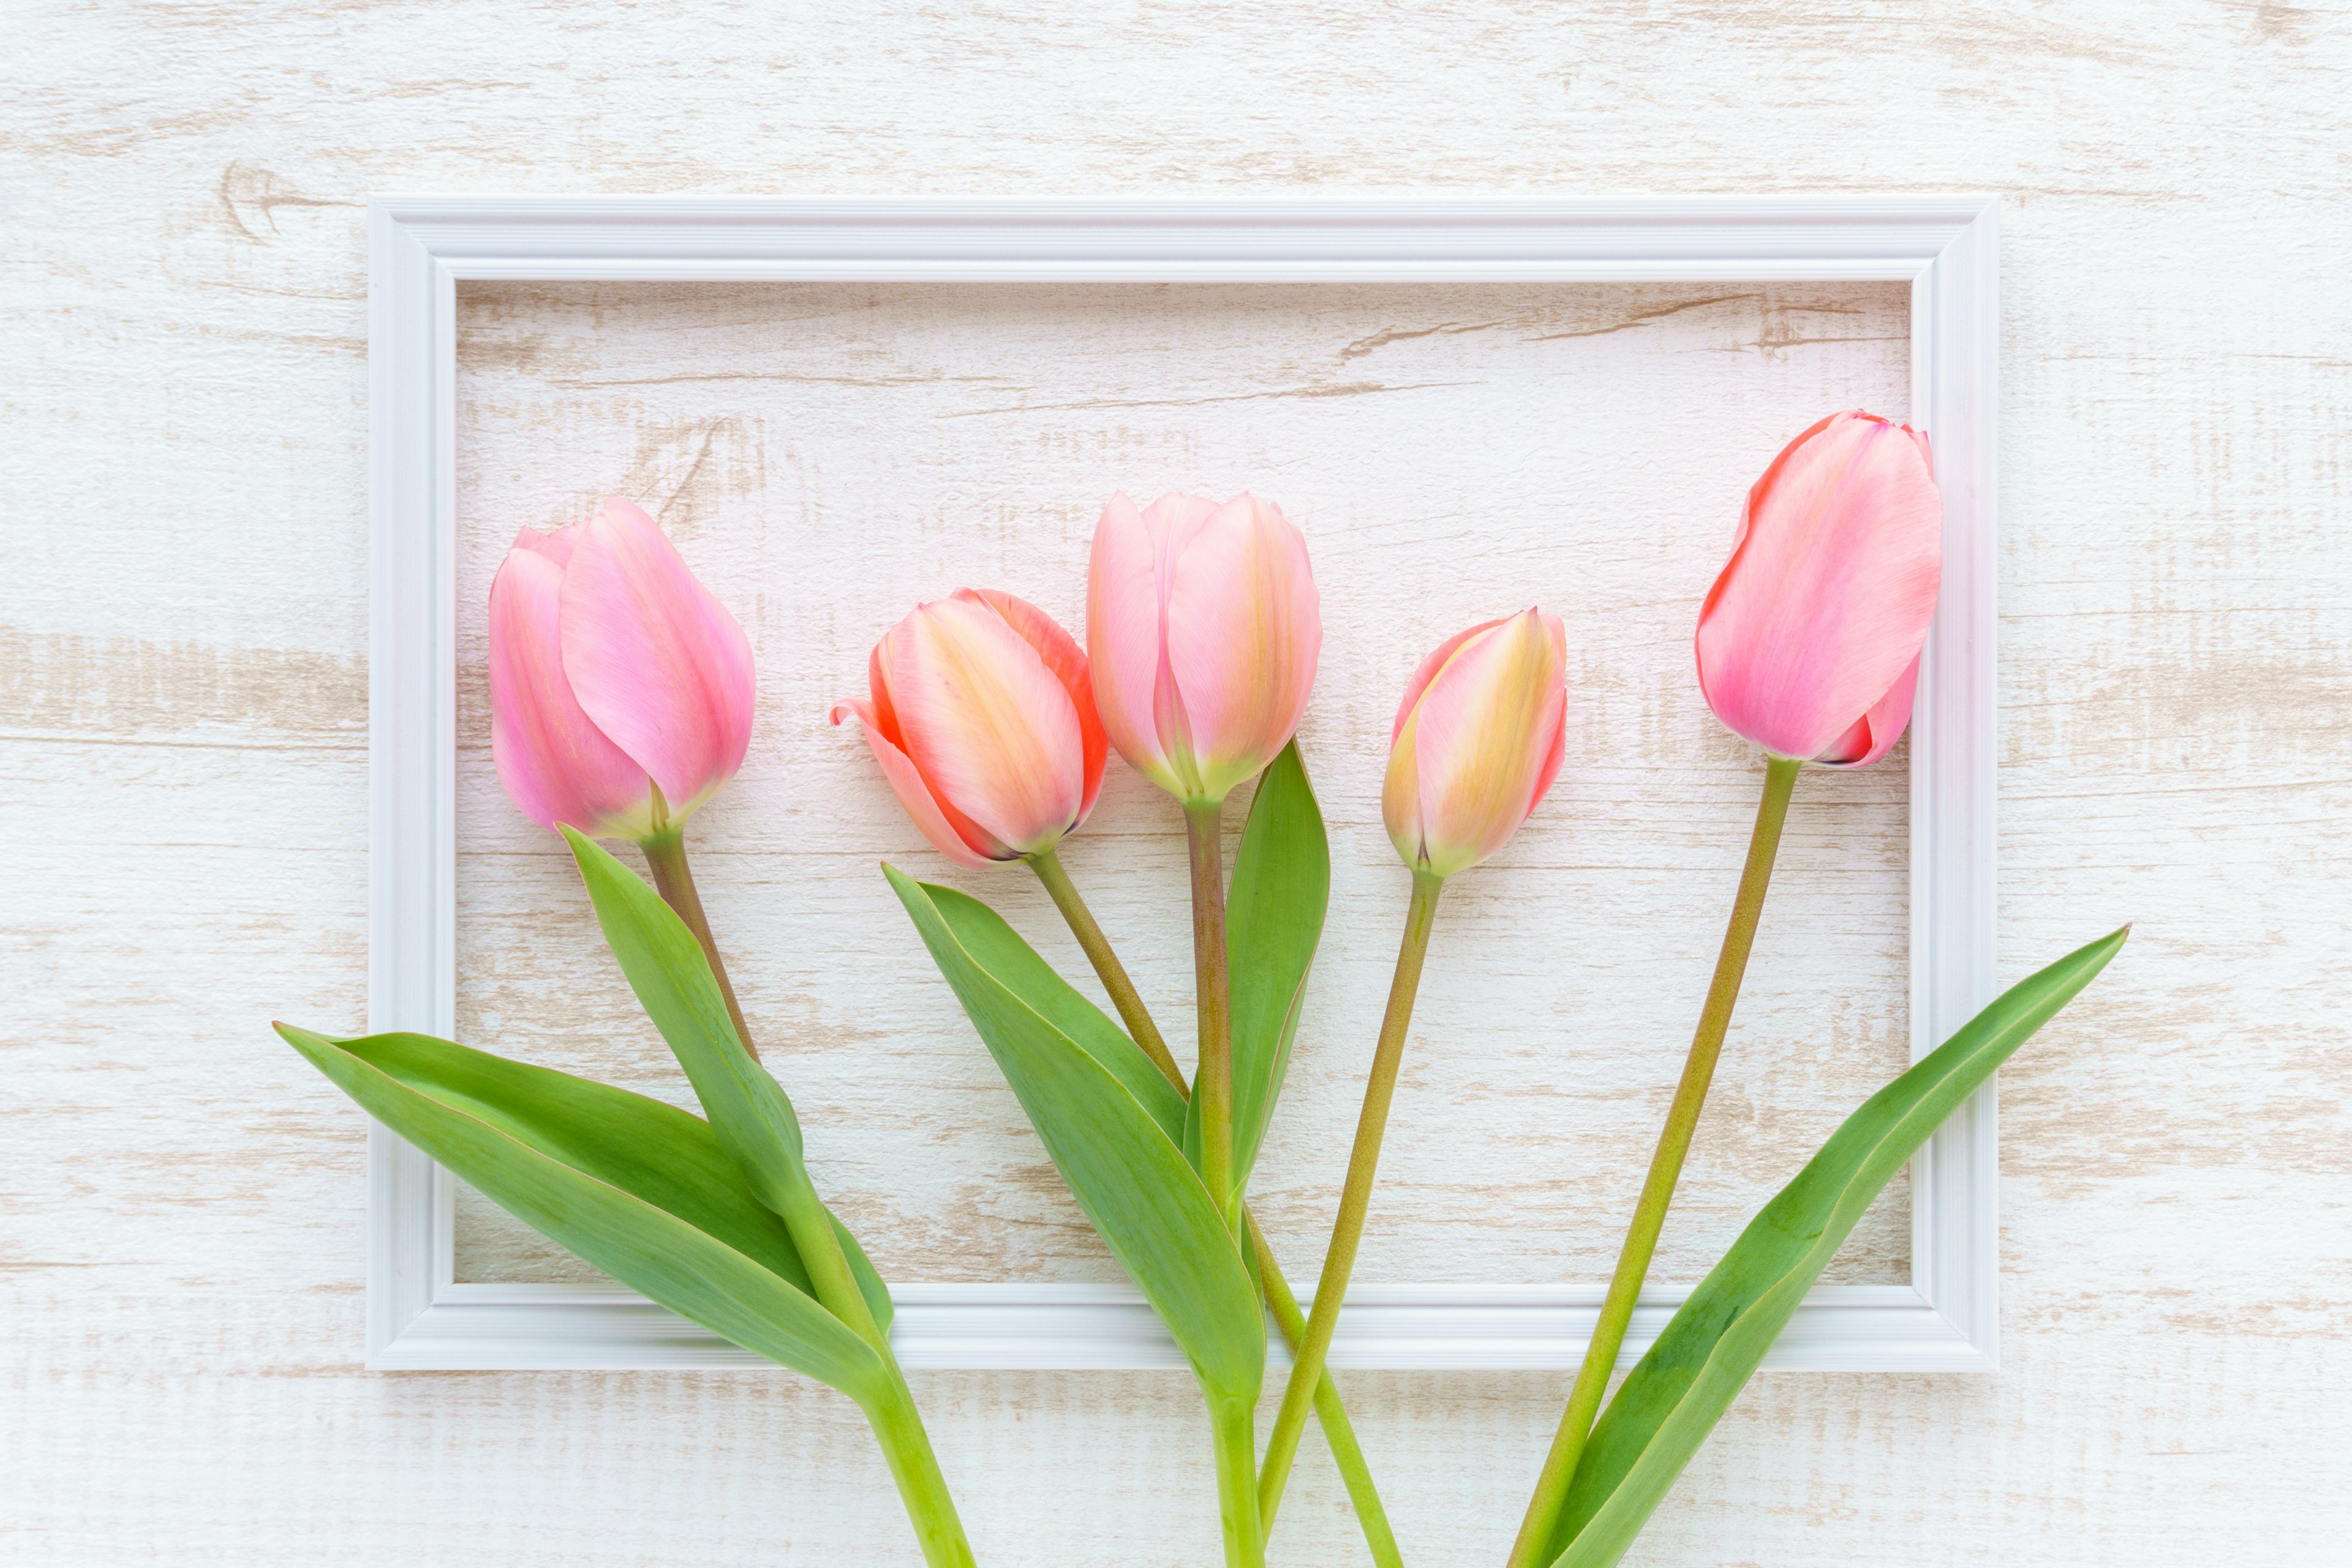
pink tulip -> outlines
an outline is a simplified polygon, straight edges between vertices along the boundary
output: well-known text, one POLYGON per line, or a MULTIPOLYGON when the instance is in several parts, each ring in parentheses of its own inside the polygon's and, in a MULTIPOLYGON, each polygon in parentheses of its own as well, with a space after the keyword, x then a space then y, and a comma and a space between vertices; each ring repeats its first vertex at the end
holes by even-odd
POLYGON ((1480 863, 1502 848, 1545 795, 1561 766, 1565 744, 1565 638, 1561 621, 1533 607, 1517 615, 1475 626, 1442 644, 1414 672, 1396 717, 1382 801, 1384 819, 1393 843, 1409 866, 1442 879, 1480 863))
POLYGON ((1318 603, 1303 537, 1274 504, 1245 493, 1221 506, 1191 496, 1167 495, 1140 512, 1124 494, 1115 495, 1099 520, 1091 559, 1087 630, 1096 701, 1110 742, 1133 768, 1187 802, 1216 802, 1277 756, 1297 728, 1311 689, 1321 639, 1318 603))
POLYGON ((835 725, 855 713, 890 785, 927 839, 957 864, 973 868, 1048 852, 1092 810, 1102 779, 1108 746, 1096 710, 1086 657, 1070 637, 1041 610, 1006 593, 961 589, 948 599, 919 605, 875 647, 869 663, 870 701, 847 701, 831 710, 835 725))
POLYGON ((1857 410, 1833 415, 1803 432, 1783 450, 1752 488, 1733 552, 1703 604, 1696 638, 1701 688, 1715 714, 1735 732, 1782 757, 1837 765, 1864 766, 1887 753, 1907 723, 1915 694, 1919 654, 1935 611, 1940 575, 1941 507, 1925 435, 1857 410))
POLYGON ((593 837, 645 840, 681 824, 736 773, 748 751, 755 684, 750 645, 737 623, 689 571, 651 518, 634 505, 612 497, 592 521, 547 536, 526 528, 517 537, 491 588, 489 680, 494 761, 501 782, 520 810, 545 827, 564 824, 593 837))

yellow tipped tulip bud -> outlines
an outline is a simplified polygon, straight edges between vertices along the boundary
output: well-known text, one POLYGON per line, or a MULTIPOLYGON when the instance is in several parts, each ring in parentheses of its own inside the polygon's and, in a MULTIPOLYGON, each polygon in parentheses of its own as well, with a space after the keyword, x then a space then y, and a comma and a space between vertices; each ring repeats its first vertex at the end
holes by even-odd
POLYGON ((1382 800, 1385 823, 1393 843, 1407 865, 1442 879, 1481 863, 1502 848, 1549 790, 1562 763, 1565 741, 1565 634, 1559 619, 1534 609, 1474 627, 1443 643, 1415 671, 1397 715, 1382 800))

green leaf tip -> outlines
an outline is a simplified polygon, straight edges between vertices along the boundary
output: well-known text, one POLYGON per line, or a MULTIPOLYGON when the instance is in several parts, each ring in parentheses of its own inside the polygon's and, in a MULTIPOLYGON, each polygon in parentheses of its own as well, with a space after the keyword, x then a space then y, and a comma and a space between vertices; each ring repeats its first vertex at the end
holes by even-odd
POLYGON ((2128 939, 2128 924, 2068 954, 2008 989, 1942 1045, 1863 1103, 1789 1184, 1767 1204, 1686 1300, 1626 1379, 1591 1431, 1542 1558, 1555 1568, 1610 1568, 1621 1559, 1681 1472, 1744 1387, 1811 1288, 1878 1193, 1947 1119, 1991 1078, 2000 1066, 2097 976, 2128 939))
POLYGON ((278 1032, 370 1115, 526 1223, 650 1299, 744 1347, 866 1401, 886 1391, 887 1367, 877 1350, 811 1296, 808 1273, 786 1226, 760 1203, 706 1122, 645 1096, 418 1035, 387 1034, 341 1041, 281 1024, 278 1032))

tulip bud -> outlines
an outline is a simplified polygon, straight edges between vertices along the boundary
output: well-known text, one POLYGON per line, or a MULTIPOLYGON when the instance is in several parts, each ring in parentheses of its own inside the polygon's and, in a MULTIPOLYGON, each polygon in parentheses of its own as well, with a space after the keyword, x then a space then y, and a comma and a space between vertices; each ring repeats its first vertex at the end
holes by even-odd
POLYGON ((1836 765, 1865 765, 1886 754, 1907 724, 1914 699, 1919 654, 1934 615, 1939 584, 1942 512, 1925 435, 1859 411, 1836 414, 1807 429, 1784 449, 1750 490, 1738 540, 1701 610, 1696 638, 1700 686, 1712 710, 1731 730, 1779 756, 1836 765))
POLYGON ((1221 506, 1191 496, 1167 495, 1140 512, 1124 494, 1114 496, 1098 522, 1090 565, 1087 633, 1096 702, 1111 745, 1140 773, 1185 802, 1215 802, 1265 768, 1286 746, 1301 718, 1313 680, 1321 638, 1318 603, 1303 537, 1274 504, 1245 493, 1221 506))
POLYGON ((844 702, 831 711, 834 724, 855 713, 888 782, 926 838, 956 863, 973 868, 1048 852, 1090 812, 1100 786, 1108 747, 1095 709, 1086 657, 1065 631, 1035 606, 1004 593, 960 589, 949 599, 919 605, 877 644, 869 662, 870 700, 844 702))
POLYGON ((1565 744, 1565 642, 1561 621, 1533 607, 1516 616, 1474 626, 1442 644, 1414 672, 1398 712, 1381 800, 1391 840, 1409 866, 1442 879, 1481 863, 1502 848, 1547 793, 1561 766, 1565 744))
POLYGON ((748 749, 755 689, 751 648, 738 624, 693 575, 653 521, 637 507, 613 497, 590 521, 548 535, 523 529, 493 581, 489 610, 493 760, 502 784, 523 813, 551 830, 562 823, 593 837, 643 840, 674 829, 735 774, 748 749))

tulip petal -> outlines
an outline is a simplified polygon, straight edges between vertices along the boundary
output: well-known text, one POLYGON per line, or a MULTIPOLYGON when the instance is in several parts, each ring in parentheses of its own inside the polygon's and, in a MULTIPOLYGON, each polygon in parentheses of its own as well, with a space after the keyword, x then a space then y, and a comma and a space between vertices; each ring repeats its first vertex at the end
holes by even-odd
POLYGON ((1160 583, 1160 545, 1144 516, 1123 493, 1114 495, 1098 522, 1092 547, 1088 581, 1087 651, 1097 710, 1109 742, 1131 766, 1164 789, 1181 793, 1154 720, 1156 687, 1159 681, 1163 610, 1160 583))
POLYGON ((1814 760, 1830 766, 1865 767, 1880 760, 1891 750, 1906 728, 1915 701, 1919 661, 1916 657, 1896 682, 1844 737, 1814 760))
POLYGON ((869 746, 898 799, 928 841, 956 864, 976 869, 992 865, 992 859, 965 842, 947 818, 916 766, 898 746, 883 734, 869 704, 854 700, 835 707, 830 721, 838 726, 849 713, 859 717, 869 746))
POLYGON ((688 816, 739 769, 748 748, 753 710, 754 679, 751 646, 737 622, 688 570, 671 543, 642 509, 613 497, 580 531, 564 573, 560 625, 564 669, 582 707, 602 730, 651 774, 668 801, 673 820, 688 816))
POLYGON ((526 527, 520 531, 510 548, 526 550, 543 556, 561 567, 568 563, 575 545, 580 525, 574 524, 546 533, 526 527))
POLYGON ((1171 547, 1165 638, 1168 668, 1185 722, 1195 778, 1187 781, 1202 798, 1217 799, 1263 769, 1288 742, 1305 710, 1322 641, 1318 600, 1303 537, 1275 505, 1245 493, 1209 514, 1180 553, 1171 547))
POLYGON ((1078 814, 1079 822, 1091 812, 1101 785, 1108 747, 1107 733, 1097 710, 1087 658, 1068 633, 1042 610, 1022 599, 999 590, 960 589, 951 597, 979 603, 994 611, 1036 654, 1068 695, 1077 718, 1082 743, 1083 794, 1078 814))
POLYGON ((1696 641, 1702 688, 1717 715, 1733 731, 1780 755, 1811 760, 1832 749, 1893 686, 1919 651, 1935 609, 1940 574, 1941 505, 1920 436, 1906 427, 1853 411, 1825 418, 1789 444, 1751 489, 1736 546, 1703 605, 1696 641))
POLYGON ((526 528, 499 570, 490 592, 488 680, 492 711, 492 755, 500 782, 523 813, 550 831, 563 823, 593 837, 644 838, 654 830, 647 773, 599 730, 579 705, 565 678, 558 633, 566 541, 559 549, 548 548, 548 538, 526 528))
POLYGON ((1082 734, 1078 715, 1062 683, 1025 639, 983 602, 953 598, 921 606, 894 631, 888 685, 908 754, 939 799, 952 805, 1013 854, 1031 854, 1050 847, 1076 824, 1084 794, 1082 734))
POLYGON ((1392 726, 1392 743, 1401 736, 1413 709, 1431 682, 1460 647, 1471 638, 1503 623, 1503 617, 1475 626, 1445 640, 1418 666, 1409 679, 1392 726))

